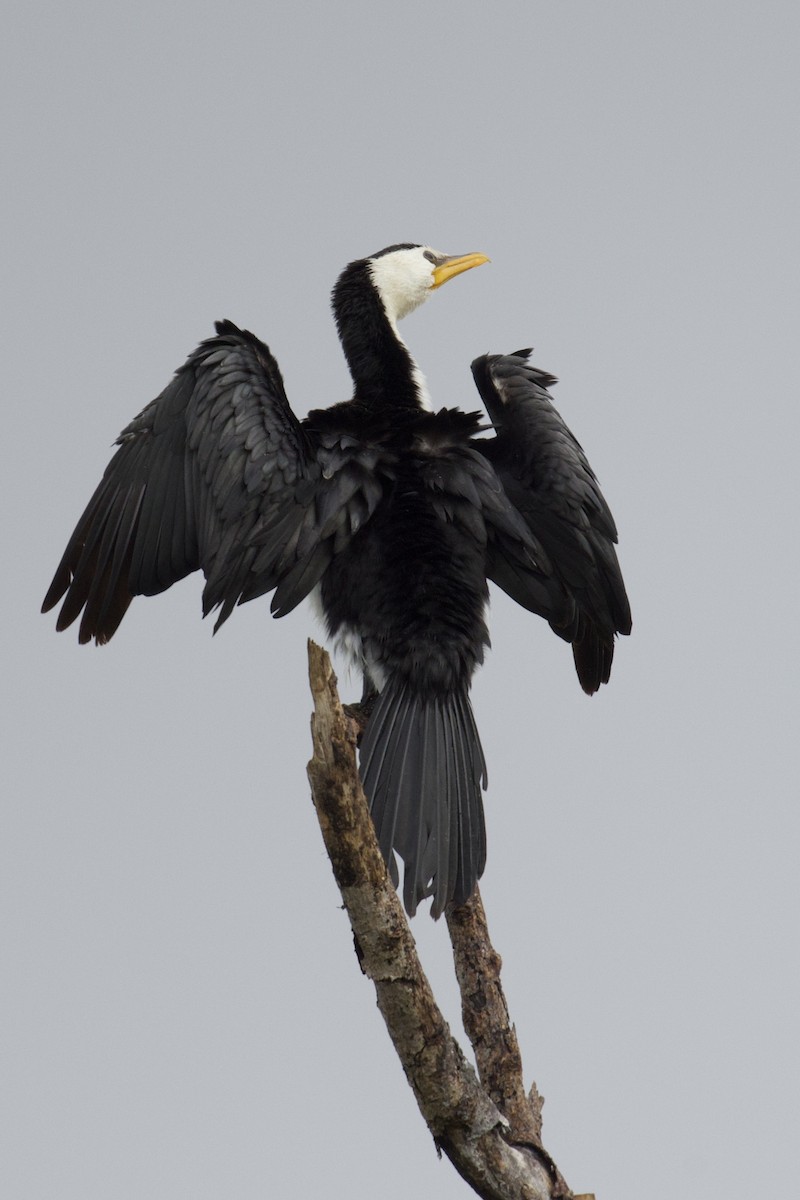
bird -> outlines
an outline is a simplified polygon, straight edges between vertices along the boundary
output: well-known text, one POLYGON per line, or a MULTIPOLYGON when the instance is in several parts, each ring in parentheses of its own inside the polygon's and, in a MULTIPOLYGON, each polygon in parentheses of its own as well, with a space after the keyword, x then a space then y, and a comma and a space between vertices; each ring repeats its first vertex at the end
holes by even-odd
POLYGON ((363 673, 363 708, 369 715, 360 745, 360 773, 382 854, 399 888, 398 856, 403 862, 403 901, 410 916, 428 896, 433 918, 469 900, 485 868, 486 836, 482 794, 487 785, 486 764, 470 701, 470 684, 490 642, 486 619, 491 581, 571 645, 579 683, 589 695, 609 680, 616 636, 631 631, 631 614, 616 552, 617 528, 585 453, 554 407, 550 393, 556 378, 531 363, 531 350, 479 356, 472 364, 472 376, 487 413, 433 407, 424 377, 398 330, 398 323, 449 281, 490 260, 484 254, 448 255, 417 243, 399 243, 346 265, 332 291, 332 311, 353 384, 352 397, 298 418, 290 407, 278 363, 265 343, 226 319, 192 352, 163 391, 124 428, 104 475, 75 527, 42 606, 45 613, 61 602, 56 628, 61 632, 79 618, 79 642, 108 643, 135 595, 156 595, 198 568, 204 575, 203 616, 216 611, 215 632, 239 605, 272 592, 271 613, 282 617, 309 596, 323 618, 331 642, 363 673))

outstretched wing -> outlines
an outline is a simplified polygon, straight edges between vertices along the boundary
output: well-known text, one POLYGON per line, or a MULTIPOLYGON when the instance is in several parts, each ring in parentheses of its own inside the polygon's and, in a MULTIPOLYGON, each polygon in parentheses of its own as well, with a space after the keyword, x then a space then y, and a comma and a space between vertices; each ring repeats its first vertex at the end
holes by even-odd
POLYGON ((261 577, 268 580, 281 570, 290 570, 321 534, 317 493, 323 470, 312 441, 289 407, 279 369, 268 348, 251 334, 226 321, 216 324, 217 335, 203 342, 178 371, 166 389, 127 426, 117 441, 119 447, 72 535, 43 605, 46 612, 64 598, 56 627, 62 631, 82 613, 78 640, 104 643, 114 634, 134 595, 158 593, 196 569, 203 569, 207 580, 203 611, 222 605, 220 623, 242 598, 248 582, 248 568, 258 551, 248 542, 255 529, 281 530, 282 540, 272 556, 284 555, 282 563, 269 562, 261 548, 261 577), (305 531, 305 541, 298 546, 297 530, 305 531))
POLYGON ((554 407, 547 389, 556 379, 528 364, 528 350, 509 356, 489 355, 476 359, 471 366, 476 385, 496 429, 496 437, 477 444, 494 467, 509 498, 544 551, 554 574, 563 589, 564 602, 557 616, 544 612, 530 591, 525 575, 514 560, 502 554, 490 558, 488 576, 522 605, 547 617, 556 634, 572 643, 576 667, 582 687, 590 694, 609 679, 616 633, 629 634, 632 617, 615 550, 618 530, 583 450, 554 407))

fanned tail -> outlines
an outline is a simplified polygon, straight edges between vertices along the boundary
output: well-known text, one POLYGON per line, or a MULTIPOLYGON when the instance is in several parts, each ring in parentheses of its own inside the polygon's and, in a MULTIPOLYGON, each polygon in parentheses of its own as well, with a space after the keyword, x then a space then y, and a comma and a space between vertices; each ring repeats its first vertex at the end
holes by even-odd
POLYGON ((379 695, 362 740, 360 760, 361 775, 382 852, 396 884, 398 879, 395 851, 405 864, 403 894, 406 911, 413 916, 421 899, 433 896, 431 915, 438 919, 448 903, 463 904, 472 893, 485 865, 486 845, 481 788, 486 786, 486 767, 474 718, 466 690, 432 698, 420 697, 402 681, 389 682, 379 695))

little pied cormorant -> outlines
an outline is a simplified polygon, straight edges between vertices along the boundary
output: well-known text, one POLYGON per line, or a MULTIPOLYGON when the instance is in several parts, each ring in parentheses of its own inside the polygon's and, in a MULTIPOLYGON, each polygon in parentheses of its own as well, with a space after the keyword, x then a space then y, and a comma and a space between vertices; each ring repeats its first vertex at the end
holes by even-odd
POLYGON ((64 597, 56 628, 63 630, 82 613, 78 640, 106 643, 114 633, 134 595, 155 595, 198 568, 204 572, 203 612, 219 609, 216 629, 237 605, 274 590, 270 610, 280 617, 315 590, 331 637, 355 654, 373 707, 360 749, 360 770, 382 850, 397 883, 396 851, 404 861, 404 901, 409 914, 430 894, 434 917, 469 898, 486 863, 482 793, 487 771, 469 699, 471 677, 489 643, 485 614, 490 579, 572 645, 580 685, 590 694, 609 679, 616 633, 629 634, 632 619, 614 547, 617 528, 582 449, 557 413, 546 390, 556 379, 528 363, 530 351, 482 356, 471 364, 475 382, 492 422, 488 439, 479 414, 452 409, 431 412, 424 381, 396 326, 446 280, 489 260, 482 254, 449 257, 424 246, 401 244, 347 265, 334 287, 332 307, 355 388, 352 399, 298 420, 288 404, 279 367, 267 346, 227 320, 216 324, 216 335, 201 343, 167 386, 120 434, 117 450, 70 540, 42 607, 47 612, 64 597))

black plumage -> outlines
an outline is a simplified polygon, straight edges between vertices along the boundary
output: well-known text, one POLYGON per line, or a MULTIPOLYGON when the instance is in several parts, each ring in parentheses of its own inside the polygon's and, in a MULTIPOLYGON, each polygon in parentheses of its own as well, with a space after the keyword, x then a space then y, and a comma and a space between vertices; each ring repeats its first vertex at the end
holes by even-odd
POLYGON ((80 617, 79 641, 104 643, 113 635, 134 595, 155 594, 196 569, 204 571, 203 614, 218 610, 216 629, 238 604, 273 591, 271 611, 279 617, 316 591, 330 634, 361 666, 373 710, 361 745, 361 771, 382 851, 397 879, 395 852, 405 863, 404 900, 410 913, 430 894, 434 916, 468 898, 485 866, 486 846, 481 790, 486 784, 486 767, 468 696, 471 679, 488 643, 485 615, 490 578, 572 644, 580 683, 590 693, 609 679, 615 634, 630 631, 630 613, 616 557, 614 522, 582 450, 552 406, 547 390, 553 378, 527 364, 527 353, 478 358, 472 372, 492 422, 489 438, 478 414, 426 408, 423 382, 395 323, 448 278, 484 261, 484 256, 448 257, 405 243, 349 265, 334 288, 333 310, 354 383, 354 399, 297 419, 288 405, 279 368, 266 345, 226 320, 189 358, 164 391, 120 434, 119 446, 67 546, 43 605, 45 612, 63 599, 58 630, 80 617))
POLYGON ((545 617, 558 635, 572 644, 575 664, 582 687, 590 695, 609 680, 616 634, 631 632, 631 613, 616 554, 617 527, 584 452, 552 404, 547 388, 556 383, 556 378, 528 364, 530 349, 509 356, 485 355, 472 363, 473 377, 494 424, 496 436, 481 447, 498 474, 505 493, 538 542, 554 581, 561 585, 561 602, 551 611, 543 611, 538 597, 516 573, 513 562, 496 557, 488 563, 488 576, 525 607, 545 617))

